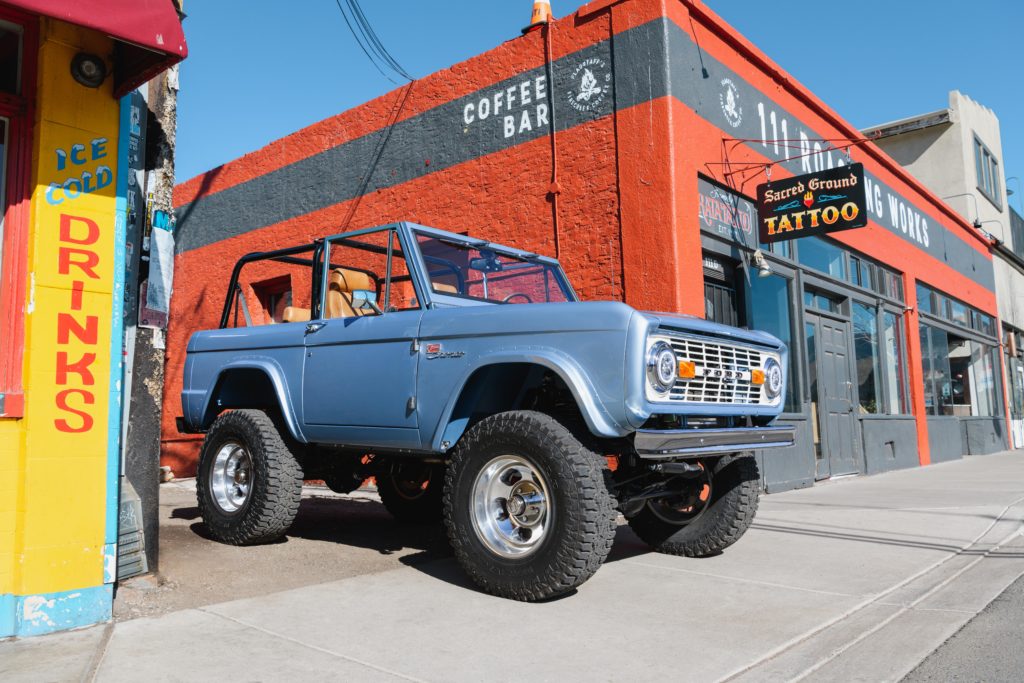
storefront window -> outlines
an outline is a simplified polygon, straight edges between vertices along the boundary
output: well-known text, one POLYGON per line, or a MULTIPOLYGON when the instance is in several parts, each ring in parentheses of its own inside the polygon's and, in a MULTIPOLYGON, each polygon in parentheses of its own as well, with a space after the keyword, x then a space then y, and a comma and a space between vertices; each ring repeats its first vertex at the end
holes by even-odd
POLYGON ((842 302, 840 299, 834 298, 824 293, 812 290, 805 290, 804 295, 804 304, 807 308, 811 308, 834 313, 840 313, 842 302))
POLYGON ((798 261, 805 266, 826 273, 831 276, 843 280, 847 279, 845 252, 838 246, 815 237, 808 237, 800 240, 798 251, 798 261))
POLYGON ((879 383, 881 378, 876 308, 855 302, 852 307, 853 311, 852 320, 853 324, 859 407, 862 414, 874 414, 879 412, 878 400, 881 394, 879 383))
POLYGON ((971 416, 994 416, 998 414, 994 352, 993 346, 951 334, 942 329, 921 323, 921 338, 924 363, 925 402, 928 414, 964 417, 971 416))
MULTIPOLYGON (((993 347, 974 341, 970 341, 970 354, 965 363, 967 381, 971 403, 971 414, 975 416, 996 416, 998 412, 996 393, 996 379, 993 347)), ((956 378, 956 369, 953 376, 956 378)))
POLYGON ((790 241, 784 241, 780 242, 776 242, 768 245, 768 249, 770 252, 783 258, 790 259, 792 258, 791 243, 790 241))
POLYGON ((737 278, 737 271, 735 263, 712 253, 705 252, 703 257, 705 288, 705 319, 727 325, 734 326, 739 326, 739 316, 737 291, 736 287, 741 278, 737 278))
POLYGON ((851 278, 853 284, 869 289, 876 289, 874 264, 857 257, 851 256, 850 260, 851 278))
POLYGON ((925 403, 926 413, 933 415, 953 414, 946 411, 946 407, 949 403, 950 389, 950 375, 948 353, 948 338, 945 331, 922 323, 920 327, 920 333, 922 352, 925 403))
POLYGON ((906 400, 906 394, 903 368, 904 358, 904 343, 902 333, 902 322, 896 314, 886 311, 883 315, 883 342, 886 351, 885 364, 886 388, 887 395, 886 406, 887 412, 891 414, 899 414, 905 412, 906 400))
POLYGON ((970 311, 966 305, 955 300, 951 300, 951 318, 954 323, 960 325, 967 327, 971 326, 971 318, 970 311))
POLYGON ((789 361, 789 378, 784 408, 788 412, 797 412, 795 387, 796 389, 795 355, 793 348, 792 320, 790 310, 790 280, 779 275, 773 274, 767 277, 755 277, 750 280, 748 294, 745 298, 746 302, 746 323, 751 328, 765 331, 777 337, 790 348, 789 361))
POLYGON ((918 307, 919 311, 945 320, 961 327, 973 329, 987 336, 996 337, 995 323, 994 318, 964 303, 935 290, 919 282, 917 288, 918 307))
POLYGON ((931 290, 919 283, 916 288, 916 294, 919 312, 933 314, 933 309, 932 294, 931 290))

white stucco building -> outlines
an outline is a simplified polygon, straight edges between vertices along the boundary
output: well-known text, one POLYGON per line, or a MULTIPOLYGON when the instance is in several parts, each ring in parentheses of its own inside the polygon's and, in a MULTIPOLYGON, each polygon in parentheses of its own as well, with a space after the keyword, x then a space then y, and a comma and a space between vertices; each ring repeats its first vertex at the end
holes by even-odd
POLYGON ((958 91, 951 91, 947 108, 863 130, 866 136, 874 138, 878 145, 969 221, 992 237, 998 311, 1002 323, 1007 389, 1014 447, 1024 447, 1024 300, 1024 220, 1009 206, 1002 151, 999 119, 993 111, 958 91))

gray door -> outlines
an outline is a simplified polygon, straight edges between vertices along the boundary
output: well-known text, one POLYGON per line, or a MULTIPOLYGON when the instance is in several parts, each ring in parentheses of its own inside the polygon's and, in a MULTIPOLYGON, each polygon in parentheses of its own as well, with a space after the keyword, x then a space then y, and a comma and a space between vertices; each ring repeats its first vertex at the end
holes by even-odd
POLYGON ((861 472, 858 455, 859 437, 854 407, 852 374, 849 345, 851 323, 809 313, 805 316, 809 327, 808 334, 815 336, 815 355, 813 371, 817 379, 812 384, 812 401, 816 405, 821 453, 818 468, 818 476, 833 476, 861 472))

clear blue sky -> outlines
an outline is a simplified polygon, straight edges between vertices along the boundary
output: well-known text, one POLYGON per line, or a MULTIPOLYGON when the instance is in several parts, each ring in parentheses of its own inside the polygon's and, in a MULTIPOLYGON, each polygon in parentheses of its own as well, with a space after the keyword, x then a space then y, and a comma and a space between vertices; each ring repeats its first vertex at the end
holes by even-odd
MULTIPOLYGON (((709 6, 858 128, 945 107, 949 90, 958 89, 994 110, 1001 120, 1005 175, 1024 177, 1024 6, 1020 0, 883 0, 844 3, 815 0, 709 0, 709 6)), ((187 0, 185 29, 191 54, 182 66, 177 159, 178 182, 256 149, 274 140, 395 88, 374 69, 356 45, 333 0, 218 2, 187 0)), ((385 45, 412 76, 420 77, 463 60, 518 36, 530 15, 532 0, 362 0, 361 5, 385 45)), ((580 0, 552 0, 555 16, 565 16, 584 3, 580 0)), ((1022 197, 1019 193, 1010 200, 1019 209, 1022 197)))

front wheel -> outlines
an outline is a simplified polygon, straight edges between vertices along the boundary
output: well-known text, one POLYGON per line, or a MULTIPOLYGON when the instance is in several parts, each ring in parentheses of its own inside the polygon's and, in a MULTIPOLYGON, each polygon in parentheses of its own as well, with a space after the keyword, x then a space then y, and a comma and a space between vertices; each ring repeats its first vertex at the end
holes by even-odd
POLYGON ((584 447, 564 426, 548 415, 531 411, 512 411, 491 416, 474 425, 461 439, 448 464, 444 494, 445 519, 451 544, 462 567, 483 590, 502 597, 533 602, 565 593, 584 583, 600 567, 610 550, 616 528, 614 502, 606 487, 604 459, 584 447))
POLYGON ((718 554, 738 540, 753 522, 759 502, 759 473, 756 460, 752 455, 730 456, 707 464, 709 471, 706 477, 695 480, 690 488, 681 492, 679 496, 648 501, 642 509, 627 521, 639 538, 659 552, 690 557, 705 557, 718 554))
POLYGON ((204 440, 197 475, 197 496, 200 513, 212 537, 221 542, 237 545, 265 543, 275 540, 284 534, 293 522, 299 508, 303 478, 302 470, 274 423, 265 412, 246 409, 224 413, 215 420, 204 440))

